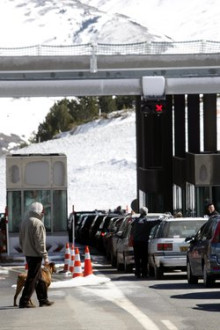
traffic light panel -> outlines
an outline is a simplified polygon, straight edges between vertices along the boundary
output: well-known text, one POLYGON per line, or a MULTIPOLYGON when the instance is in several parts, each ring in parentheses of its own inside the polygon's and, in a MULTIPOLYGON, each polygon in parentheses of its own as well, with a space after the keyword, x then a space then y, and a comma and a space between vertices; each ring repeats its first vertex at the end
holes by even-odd
POLYGON ((160 115, 164 113, 165 111, 165 109, 166 103, 164 99, 163 100, 159 99, 155 100, 149 100, 143 99, 141 102, 141 111, 146 115, 160 115))

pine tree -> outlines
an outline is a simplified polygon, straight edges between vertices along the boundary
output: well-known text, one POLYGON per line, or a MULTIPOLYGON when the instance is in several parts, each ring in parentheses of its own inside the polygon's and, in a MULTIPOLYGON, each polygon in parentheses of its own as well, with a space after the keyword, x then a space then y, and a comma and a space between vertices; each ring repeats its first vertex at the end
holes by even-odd
POLYGON ((115 98, 111 96, 102 96, 100 97, 99 98, 99 106, 102 114, 103 113, 108 113, 112 112, 116 110, 116 105, 115 98))
POLYGON ((117 110, 128 109, 132 109, 134 107, 135 101, 135 96, 116 96, 115 100, 116 104, 117 110))

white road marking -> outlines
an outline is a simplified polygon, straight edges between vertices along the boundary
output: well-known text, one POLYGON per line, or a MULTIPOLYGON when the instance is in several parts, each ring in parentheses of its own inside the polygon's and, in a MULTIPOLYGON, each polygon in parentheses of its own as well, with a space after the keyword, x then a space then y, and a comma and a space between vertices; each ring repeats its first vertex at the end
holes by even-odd
POLYGON ((155 323, 145 314, 139 310, 136 306, 127 299, 123 294, 112 282, 108 282, 103 288, 103 289, 98 288, 97 290, 93 287, 92 291, 90 288, 86 287, 85 289, 91 291, 97 295, 103 297, 104 296, 107 300, 111 301, 116 304, 130 314, 142 325, 145 330, 159 330, 159 329, 155 323), (106 286, 109 289, 107 295, 106 292, 106 286))
MULTIPOLYGON (((145 330, 160 330, 158 326, 145 314, 142 312, 131 302, 123 295, 122 291, 115 286, 113 282, 105 280, 105 275, 103 278, 103 282, 98 282, 93 280, 91 283, 88 280, 84 283, 80 283, 76 281, 75 286, 74 283, 70 281, 59 281, 58 283, 51 283, 51 288, 53 288, 53 284, 56 288, 80 286, 82 285, 94 285, 92 290, 87 286, 85 288, 86 290, 90 290, 97 295, 103 298, 103 296, 108 300, 116 304, 130 314, 142 325, 145 330), (94 286, 102 283, 106 285, 101 290, 100 287, 96 290, 94 286), (108 293, 106 296, 106 287, 108 287, 108 293), (68 282, 68 286, 67 283, 68 282)), ((167 329, 172 330, 179 330, 171 321, 167 320, 160 320, 165 325, 167 329)), ((0 273, 5 274, 9 272, 6 270, 0 269, 0 273)), ((63 291, 57 292, 57 295, 63 295, 63 291)), ((16 288, 16 285, 12 285, 12 287, 16 288)))
POLYGON ((171 321, 167 320, 161 320, 162 323, 170 330, 178 330, 178 329, 171 321))

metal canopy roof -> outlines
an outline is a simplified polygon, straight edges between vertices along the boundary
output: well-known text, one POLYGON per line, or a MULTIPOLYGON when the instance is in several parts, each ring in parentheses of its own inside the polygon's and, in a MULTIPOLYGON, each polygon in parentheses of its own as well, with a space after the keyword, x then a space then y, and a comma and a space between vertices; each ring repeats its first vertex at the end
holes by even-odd
POLYGON ((149 76, 163 76, 165 79, 165 94, 191 94, 220 93, 220 54, 201 54, 167 55, 162 55, 101 55, 91 56, 87 55, 77 56, 4 56, 0 57, 0 97, 27 97, 73 96, 128 95, 143 95, 142 81, 142 77, 149 76))

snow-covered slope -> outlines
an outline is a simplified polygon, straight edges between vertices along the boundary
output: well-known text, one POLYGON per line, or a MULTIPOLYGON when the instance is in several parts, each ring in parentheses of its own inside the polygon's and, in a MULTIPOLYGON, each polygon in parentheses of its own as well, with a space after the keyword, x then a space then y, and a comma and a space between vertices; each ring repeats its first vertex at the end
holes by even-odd
MULTIPOLYGON (((188 40, 203 39, 220 40, 220 8, 218 0, 187 0, 183 1, 171 0, 83 0, 25 0, 1 0, 0 21, 0 47, 19 47, 43 44, 54 45, 69 45, 79 43, 89 43, 95 41, 106 43, 121 43, 158 40, 188 40)), ((33 131, 37 131, 39 123, 42 123, 50 108, 54 103, 55 99, 37 98, 29 99, 0 99, 1 114, 0 133, 9 134, 18 134, 27 140, 31 135, 33 131)))
POLYGON ((83 43, 96 41, 106 43, 129 43, 142 41, 163 40, 170 38, 176 40, 209 39, 218 40, 220 36, 219 21, 220 8, 218 0, 187 0, 183 1, 173 0, 80 0, 29 0, 25 1, 21 0, 1 0, 0 23, 1 31, 5 31, 0 36, 0 47, 20 47, 25 45, 48 44, 62 45, 66 44, 83 43))
MULTIPOLYGON (((98 120, 81 126, 73 132, 69 132, 65 134, 60 138, 42 143, 34 144, 20 150, 16 153, 64 153, 67 155, 68 172, 68 198, 69 210, 74 203, 76 210, 113 209, 119 205, 123 207, 130 206, 131 201, 136 197, 136 153, 135 148, 136 144, 135 139, 135 114, 132 110, 127 112, 122 112, 120 117, 98 120)), ((1 187, 0 198, 0 210, 4 210, 5 204, 5 162, 4 158, 0 158, 0 183, 1 187)))

